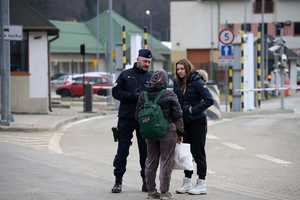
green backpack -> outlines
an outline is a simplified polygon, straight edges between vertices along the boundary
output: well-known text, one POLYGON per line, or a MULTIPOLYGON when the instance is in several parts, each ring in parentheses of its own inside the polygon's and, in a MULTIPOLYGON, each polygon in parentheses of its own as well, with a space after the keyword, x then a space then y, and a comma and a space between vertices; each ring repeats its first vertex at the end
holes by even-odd
POLYGON ((154 100, 155 101, 150 101, 148 97, 148 93, 144 91, 144 95, 145 101, 143 107, 139 112, 138 115, 138 120, 141 136, 148 139, 153 139, 160 138, 167 134, 169 126, 169 123, 165 118, 163 114, 162 110, 160 106, 157 102, 165 90, 161 90, 154 100))

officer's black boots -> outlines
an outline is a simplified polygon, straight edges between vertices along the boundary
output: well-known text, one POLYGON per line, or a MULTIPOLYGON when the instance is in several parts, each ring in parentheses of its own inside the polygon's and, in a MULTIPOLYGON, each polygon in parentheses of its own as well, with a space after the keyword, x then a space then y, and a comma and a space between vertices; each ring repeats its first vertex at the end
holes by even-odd
MULTIPOLYGON (((117 177, 114 185, 111 191, 113 192, 111 193, 121 193, 122 191, 122 179, 119 179, 117 177)), ((143 179, 142 190, 142 192, 148 192, 148 191, 145 179, 143 179)))
POLYGON ((145 179, 146 178, 143 178, 142 191, 143 192, 148 192, 147 185, 145 179))
POLYGON ((119 179, 117 177, 114 185, 112 189, 112 193, 121 193, 122 191, 122 179, 119 179))

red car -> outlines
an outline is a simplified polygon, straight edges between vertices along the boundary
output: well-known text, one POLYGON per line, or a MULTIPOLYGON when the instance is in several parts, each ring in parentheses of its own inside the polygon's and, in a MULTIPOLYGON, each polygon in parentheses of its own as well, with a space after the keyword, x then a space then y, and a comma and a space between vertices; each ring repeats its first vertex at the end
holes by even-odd
MULTIPOLYGON (((82 74, 72 78, 72 81, 68 82, 62 86, 58 87, 56 90, 56 94, 60 95, 63 97, 80 97, 84 95, 83 84, 83 78, 82 74)), ((85 83, 87 84, 91 84, 92 86, 93 94, 101 95, 106 96, 108 93, 108 89, 112 89, 112 83, 111 79, 107 76, 102 75, 104 76, 85 76, 85 83)))

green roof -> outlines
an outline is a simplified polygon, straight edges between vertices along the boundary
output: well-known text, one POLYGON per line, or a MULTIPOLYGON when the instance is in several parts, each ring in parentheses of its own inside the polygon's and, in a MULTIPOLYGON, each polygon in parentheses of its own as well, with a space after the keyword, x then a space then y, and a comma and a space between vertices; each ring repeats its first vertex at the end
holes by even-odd
POLYGON ((84 43, 86 48, 86 52, 89 53, 96 53, 98 49, 99 53, 104 53, 104 49, 101 43, 97 42, 97 40, 90 31, 84 23, 73 22, 55 21, 51 21, 60 31, 60 35, 58 39, 51 43, 51 46, 50 51, 52 52, 67 53, 80 53, 80 45, 84 43))
MULTIPOLYGON (((92 19, 86 22, 81 23, 77 22, 51 21, 60 31, 60 37, 51 44, 50 52, 78 53, 80 52, 79 48, 81 43, 85 43, 87 53, 96 53, 99 45, 100 53, 105 53, 105 47, 107 43, 108 33, 108 26, 109 12, 105 10, 104 12, 92 19), (97 24, 98 16, 100 25, 99 30, 100 37, 99 38, 100 42, 97 42, 97 24)), ((126 40, 127 46, 128 48, 130 44, 130 38, 131 34, 136 33, 140 34, 143 37, 144 30, 140 28, 126 19, 115 12, 112 12, 113 28, 113 39, 115 45, 121 45, 121 40, 122 26, 126 27, 127 36, 126 40)), ((170 54, 170 50, 165 46, 157 39, 149 35, 148 42, 151 50, 158 54, 170 54)))
MULTIPOLYGON (((140 28, 117 13, 113 11, 112 14, 114 42, 116 44, 121 44, 121 38, 122 26, 125 26, 127 35, 126 42, 128 47, 130 44, 130 38, 131 34, 135 33, 139 33, 143 38, 144 30, 140 28)), ((92 32, 96 35, 97 31, 97 17, 99 17, 100 25, 101 23, 100 30, 100 34, 101 42, 102 44, 106 44, 107 42, 109 14, 108 10, 106 10, 99 15, 92 19, 86 22, 86 24, 92 32)), ((161 43, 161 41, 150 35, 149 34, 148 43, 150 47, 150 48, 160 54, 170 54, 170 50, 165 46, 161 43)))

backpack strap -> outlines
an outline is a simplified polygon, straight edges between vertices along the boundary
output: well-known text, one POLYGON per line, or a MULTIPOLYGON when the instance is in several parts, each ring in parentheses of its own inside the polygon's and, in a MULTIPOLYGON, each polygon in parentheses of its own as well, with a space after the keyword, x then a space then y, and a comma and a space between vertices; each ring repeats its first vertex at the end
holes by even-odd
POLYGON ((147 91, 144 91, 144 95, 145 103, 148 103, 149 102, 148 93, 147 91))
POLYGON ((155 105, 157 102, 163 94, 165 91, 165 89, 164 89, 160 91, 156 97, 154 101, 155 105))

